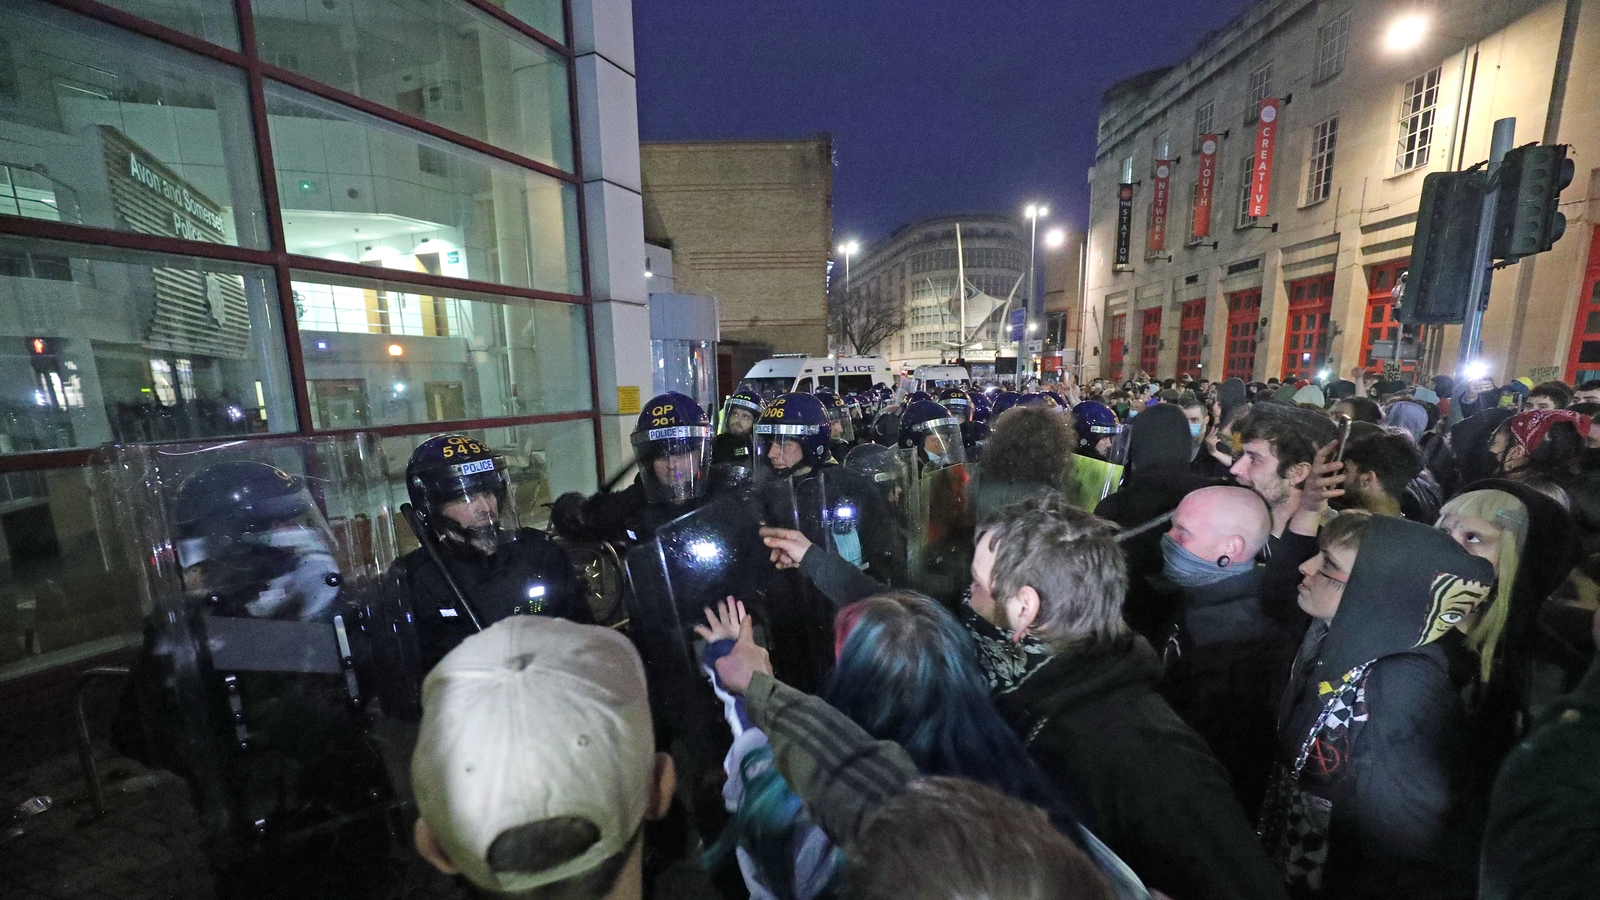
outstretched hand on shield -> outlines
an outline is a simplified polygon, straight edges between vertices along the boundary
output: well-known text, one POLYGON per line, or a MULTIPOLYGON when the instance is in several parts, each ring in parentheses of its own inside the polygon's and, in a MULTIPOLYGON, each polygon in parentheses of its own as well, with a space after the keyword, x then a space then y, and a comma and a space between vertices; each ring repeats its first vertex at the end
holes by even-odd
POLYGON ((733 649, 715 663, 716 674, 724 687, 732 694, 742 694, 747 690, 754 674, 760 672, 771 675, 773 671, 767 651, 755 643, 753 635, 753 619, 746 614, 742 603, 730 596, 714 610, 708 608, 706 612, 708 626, 695 626, 696 633, 709 642, 731 638, 737 639, 733 649))
POLYGON ((779 570, 798 568, 807 551, 814 545, 801 531, 771 527, 761 527, 760 532, 764 545, 771 549, 771 561, 779 570))

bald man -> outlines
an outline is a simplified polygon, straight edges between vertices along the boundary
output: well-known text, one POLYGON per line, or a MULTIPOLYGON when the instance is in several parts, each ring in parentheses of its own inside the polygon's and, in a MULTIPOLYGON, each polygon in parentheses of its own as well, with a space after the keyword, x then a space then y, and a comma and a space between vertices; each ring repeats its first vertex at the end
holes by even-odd
POLYGON ((1181 596, 1180 613, 1168 639, 1162 691, 1176 712, 1205 738, 1226 770, 1243 808, 1260 809, 1275 754, 1275 705, 1297 644, 1294 636, 1263 610, 1260 589, 1264 569, 1253 562, 1271 534, 1272 514, 1266 500, 1249 488, 1217 485, 1189 493, 1176 509, 1170 530, 1163 537, 1164 577, 1181 596))

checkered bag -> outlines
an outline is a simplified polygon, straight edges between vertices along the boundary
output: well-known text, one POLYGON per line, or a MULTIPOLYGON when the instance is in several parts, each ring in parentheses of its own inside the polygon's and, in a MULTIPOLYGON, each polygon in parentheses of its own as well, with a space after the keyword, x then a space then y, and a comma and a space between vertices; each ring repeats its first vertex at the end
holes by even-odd
POLYGON ((1367 720, 1364 680, 1367 664, 1352 669, 1328 694, 1324 707, 1300 751, 1293 768, 1278 767, 1261 814, 1261 833, 1265 847, 1283 867, 1286 883, 1292 888, 1321 891, 1323 870, 1328 858, 1332 801, 1306 790, 1301 780, 1309 764, 1317 777, 1332 776, 1348 757, 1352 725, 1367 720))

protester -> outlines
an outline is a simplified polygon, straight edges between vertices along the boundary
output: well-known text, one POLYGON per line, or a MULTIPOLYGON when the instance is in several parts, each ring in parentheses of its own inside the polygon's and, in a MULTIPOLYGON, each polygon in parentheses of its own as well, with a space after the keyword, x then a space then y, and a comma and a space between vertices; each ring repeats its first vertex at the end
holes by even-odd
POLYGON ((1129 632, 1120 615, 1128 577, 1111 525, 1075 508, 1058 496, 1045 496, 1008 507, 981 523, 972 569, 972 627, 985 665, 1006 661, 1003 670, 989 672, 999 708, 1043 771, 1070 793, 1069 777, 1087 793, 1098 835, 1153 888, 1180 898, 1283 897, 1283 888, 1231 793, 1225 774, 1199 736, 1175 715, 1154 689, 1162 668, 1148 642, 1129 632))
POLYGON ((1382 424, 1384 416, 1383 412, 1376 402, 1365 396, 1354 396, 1342 400, 1333 407, 1334 415, 1343 416, 1358 422, 1368 422, 1372 424, 1382 424))
POLYGON ((1183 410, 1188 425, 1191 438, 1191 455, 1190 468, 1195 474, 1220 481, 1227 480, 1231 457, 1225 462, 1213 451, 1219 430, 1219 422, 1214 414, 1214 407, 1201 396, 1190 392, 1181 392, 1174 402, 1183 410))
POLYGON ((1495 476, 1499 470, 1499 461, 1490 449, 1491 443, 1497 430, 1516 413, 1512 410, 1495 408, 1475 414, 1458 422, 1450 428, 1450 445, 1456 462, 1457 485, 1464 486, 1479 480, 1495 476))
POLYGON ((977 475, 971 484, 977 518, 981 519, 999 508, 1041 493, 1066 490, 1071 476, 1073 447, 1078 440, 1070 421, 1057 411, 1041 407, 1022 406, 1011 409, 999 417, 985 447, 985 453, 977 475))
POLYGON ((1563 382, 1556 380, 1540 382, 1528 391, 1528 404, 1531 408, 1548 410, 1563 409, 1571 404, 1573 397, 1573 393, 1570 387, 1563 382))
POLYGON ((1317 449, 1337 438, 1337 430, 1328 418, 1297 409, 1258 404, 1241 428, 1242 451, 1231 472, 1243 486, 1252 488, 1266 500, 1273 514, 1273 535, 1281 536, 1298 506, 1302 486, 1310 475, 1317 449))
POLYGON ((1573 395, 1573 403, 1600 403, 1600 380, 1592 378, 1579 383, 1573 395))
POLYGON ((1262 609, 1260 586, 1265 569, 1253 563, 1270 535, 1271 515, 1262 498, 1247 489, 1230 486, 1205 487, 1186 496, 1175 511, 1171 528, 1161 540, 1165 560, 1164 577, 1182 596, 1175 629, 1166 646, 1166 671, 1161 690, 1176 712, 1204 738, 1226 770, 1244 809, 1258 809, 1264 795, 1274 754, 1276 705, 1299 637, 1262 609))
MULTIPOLYGON (((1562 698, 1545 713, 1535 731, 1514 750, 1503 766, 1493 791, 1483 845, 1480 896, 1484 900, 1578 900, 1592 896, 1600 876, 1600 796, 1600 769, 1594 762, 1600 755, 1600 659, 1599 655, 1576 690, 1562 698)), ((1598 614, 1592 624, 1595 643, 1600 646, 1600 618, 1598 614)))
POLYGON ((638 898, 643 892, 641 825, 666 813, 676 782, 671 758, 655 749, 643 667, 629 640, 612 630, 540 617, 516 615, 462 641, 429 674, 424 685, 423 716, 412 761, 412 779, 419 815, 414 834, 417 851, 442 873, 460 874, 484 896, 527 898, 638 898))
POLYGON ((1354 511, 1339 515, 1320 531, 1318 554, 1303 565, 1299 604, 1316 620, 1296 658, 1280 710, 1280 766, 1262 818, 1263 838, 1283 866, 1293 894, 1337 898, 1465 898, 1473 896, 1479 816, 1460 781, 1471 772, 1463 760, 1468 734, 1457 686, 1469 677, 1474 665, 1457 625, 1486 601, 1494 577, 1491 565, 1464 552, 1443 532, 1404 520, 1354 511))
POLYGON ((1348 508, 1364 509, 1377 515, 1400 516, 1426 524, 1433 524, 1437 519, 1442 498, 1436 485, 1426 478, 1421 451, 1404 431, 1375 429, 1368 426, 1360 435, 1354 427, 1343 452, 1344 474, 1344 505, 1348 508))
MULTIPOLYGON (((1221 482, 1194 474, 1190 469, 1192 441, 1185 411, 1174 404, 1159 404, 1135 419, 1130 428, 1128 459, 1122 486, 1097 504, 1094 514, 1129 529, 1173 511, 1188 493, 1221 482)), ((1130 574, 1129 593, 1123 611, 1129 626, 1155 644, 1163 640, 1175 613, 1169 592, 1151 590, 1146 577, 1159 574, 1162 568, 1162 529, 1153 529, 1122 543, 1130 574)))
POLYGON ((1495 431, 1488 448, 1497 460, 1499 474, 1520 481, 1549 483, 1559 486, 1565 484, 1573 476, 1593 424, 1588 417, 1570 410, 1535 409, 1517 413, 1495 431))

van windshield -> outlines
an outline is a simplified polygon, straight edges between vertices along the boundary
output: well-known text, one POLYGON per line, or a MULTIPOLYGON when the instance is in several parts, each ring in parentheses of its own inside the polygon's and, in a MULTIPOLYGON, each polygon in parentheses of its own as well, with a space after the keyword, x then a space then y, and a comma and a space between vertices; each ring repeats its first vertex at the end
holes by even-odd
POLYGON ((765 400, 769 400, 789 391, 793 382, 793 378, 781 377, 768 377, 764 378, 747 378, 740 382, 740 389, 747 388, 753 390, 765 400))

